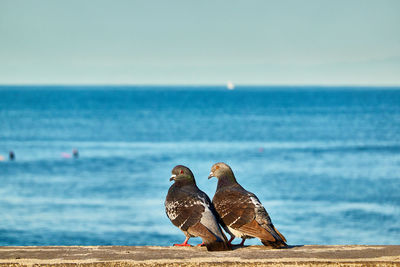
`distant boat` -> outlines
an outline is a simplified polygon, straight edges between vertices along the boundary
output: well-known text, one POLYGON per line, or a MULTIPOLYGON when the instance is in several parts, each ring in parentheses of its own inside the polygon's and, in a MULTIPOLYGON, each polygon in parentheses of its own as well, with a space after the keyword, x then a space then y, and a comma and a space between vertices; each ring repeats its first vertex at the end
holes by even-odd
POLYGON ((234 84, 230 81, 228 81, 227 84, 227 89, 229 90, 233 90, 235 88, 234 84))

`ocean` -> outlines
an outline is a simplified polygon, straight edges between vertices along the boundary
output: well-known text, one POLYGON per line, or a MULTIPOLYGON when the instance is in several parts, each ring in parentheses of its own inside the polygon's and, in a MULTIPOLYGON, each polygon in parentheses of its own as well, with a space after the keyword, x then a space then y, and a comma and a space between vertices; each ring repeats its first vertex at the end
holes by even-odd
MULTIPOLYGON (((148 86, 0 86, 0 246, 29 245, 155 245, 167 246, 184 241, 184 234, 170 222, 165 213, 164 200, 171 183, 169 179, 173 166, 180 164, 188 166, 194 173, 198 186, 212 198, 216 188, 217 179, 207 179, 212 164, 222 161, 230 165, 242 186, 257 195, 269 213, 274 224, 292 245, 315 244, 400 244, 400 88, 308 87, 255 87, 237 86, 235 90, 210 86, 198 87, 148 86), (10 161, 7 154, 12 150, 16 160, 10 161), (74 158, 72 154, 73 149, 79 150, 79 158, 74 158)), ((188 242, 196 245, 202 241, 198 237, 188 242)), ((248 245, 261 243, 255 239, 245 241, 248 245)))

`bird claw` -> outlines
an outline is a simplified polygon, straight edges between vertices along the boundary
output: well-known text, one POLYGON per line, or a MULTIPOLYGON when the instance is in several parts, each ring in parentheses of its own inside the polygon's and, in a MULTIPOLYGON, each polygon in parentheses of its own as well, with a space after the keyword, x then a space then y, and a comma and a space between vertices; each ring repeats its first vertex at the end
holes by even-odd
POLYGON ((206 246, 205 245, 203 241, 201 244, 195 245, 198 247, 206 246))

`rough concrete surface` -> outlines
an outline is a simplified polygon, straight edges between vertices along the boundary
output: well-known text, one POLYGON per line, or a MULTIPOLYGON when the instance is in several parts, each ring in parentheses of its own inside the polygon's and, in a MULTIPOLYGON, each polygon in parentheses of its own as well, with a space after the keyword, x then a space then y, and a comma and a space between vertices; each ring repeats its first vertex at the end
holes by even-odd
POLYGON ((236 247, 233 251, 215 252, 209 252, 203 247, 188 247, 124 246, 78 246, 30 247, 0 247, 0 266, 121 266, 292 266, 400 266, 400 245, 392 246, 362 246, 358 245, 350 246, 320 246, 308 245, 306 246, 295 246, 288 249, 269 249, 263 246, 236 247))

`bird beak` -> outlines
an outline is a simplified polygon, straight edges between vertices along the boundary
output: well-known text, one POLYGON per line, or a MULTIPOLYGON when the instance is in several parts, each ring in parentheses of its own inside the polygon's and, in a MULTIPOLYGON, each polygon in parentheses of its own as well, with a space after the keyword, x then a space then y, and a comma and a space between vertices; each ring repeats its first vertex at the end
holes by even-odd
POLYGON ((211 171, 208 177, 209 180, 211 178, 214 177, 213 171, 212 173, 211 171))
POLYGON ((169 181, 170 179, 170 181, 175 180, 176 175, 174 174, 170 177, 169 181))

